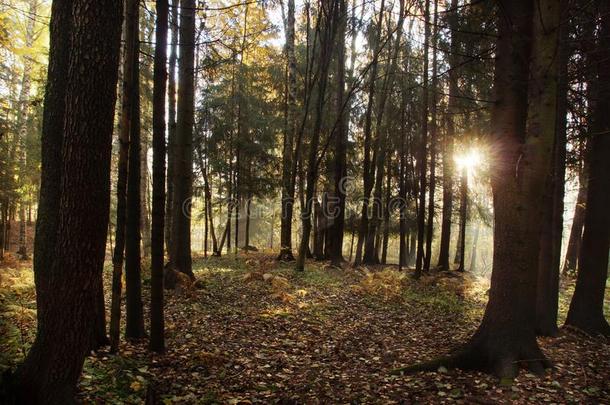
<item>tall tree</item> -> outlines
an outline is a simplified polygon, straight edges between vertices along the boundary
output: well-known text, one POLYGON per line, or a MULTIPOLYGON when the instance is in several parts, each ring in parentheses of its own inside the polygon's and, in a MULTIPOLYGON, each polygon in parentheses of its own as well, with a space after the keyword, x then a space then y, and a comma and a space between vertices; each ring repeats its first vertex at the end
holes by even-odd
POLYGON ((170 18, 171 40, 168 73, 168 86, 167 90, 168 104, 168 134, 167 157, 167 184, 165 226, 165 243, 167 252, 170 253, 171 242, 172 224, 174 167, 174 159, 175 153, 174 149, 176 128, 176 69, 178 57, 179 26, 178 22, 179 18, 179 0, 171 0, 171 7, 172 9, 170 18))
POLYGON ((459 230, 458 241, 456 249, 456 261, 458 264, 458 272, 465 272, 465 258, 466 236, 466 229, 468 218, 468 167, 463 167, 461 171, 460 182, 460 199, 459 222, 459 230))
POLYGON ((123 32, 124 45, 122 71, 123 75, 121 97, 121 108, 119 130, 119 152, 116 197, 117 204, 116 211, 115 243, 113 255, 113 269, 110 332, 111 351, 116 352, 119 346, 121 309, 122 279, 126 239, 127 199, 127 189, 129 162, 130 136, 133 127, 134 99, 135 92, 134 87, 138 87, 134 71, 138 56, 136 44, 138 40, 138 21, 133 13, 137 13, 138 1, 134 0, 127 0, 124 4, 124 17, 123 32))
POLYGON ((112 296, 110 314, 110 341, 111 351, 117 351, 119 347, 119 340, 121 317, 121 298, 123 265, 125 254, 126 228, 127 218, 127 187, 129 168, 129 158, 130 140, 134 125, 134 97, 137 93, 135 89, 138 85, 135 73, 136 60, 138 56, 138 27, 139 3, 135 0, 126 0, 124 9, 125 17, 123 27, 123 38, 125 42, 123 57, 123 79, 121 95, 121 111, 119 129, 119 150, 118 171, 116 193, 117 199, 114 253, 112 259, 113 268, 112 277, 112 296))
POLYGON ((166 147, 165 142, 165 110, 167 75, 166 65, 167 57, 168 18, 168 0, 157 0, 156 47, 155 46, 153 97, 153 190, 151 244, 151 293, 150 316, 150 341, 149 346, 152 351, 163 352, 165 348, 164 331, 164 308, 163 285, 164 251, 165 164, 166 147))
POLYGON ((373 166, 370 172, 370 183, 374 188, 371 219, 367 222, 369 227, 365 244, 365 249, 363 262, 367 264, 375 264, 379 263, 379 258, 376 240, 382 213, 382 190, 386 160, 388 152, 388 141, 387 127, 383 120, 388 105, 387 101, 390 96, 391 90, 393 86, 398 59, 400 44, 402 37, 402 31, 405 15, 405 1, 400 1, 399 16, 396 27, 396 38, 392 47, 388 51, 390 60, 387 65, 386 72, 381 91, 381 96, 378 101, 377 119, 376 124, 375 139, 373 147, 373 166))
POLYGON ((532 372, 541 373, 549 365, 537 343, 535 331, 536 274, 541 228, 540 218, 544 209, 544 185, 550 170, 556 118, 557 66, 556 56, 558 40, 559 6, 555 0, 541 0, 536 8, 529 0, 514 1, 501 1, 498 28, 494 82, 495 102, 492 113, 492 133, 494 145, 492 187, 494 206, 494 256, 489 300, 481 324, 469 342, 453 356, 410 368, 408 370, 434 369, 441 365, 489 371, 501 377, 515 377, 520 366, 528 367, 532 372))
POLYGON ((449 270, 449 256, 453 208, 454 162, 453 156, 455 135, 455 118, 457 111, 457 98, 459 90, 457 66, 459 62, 458 21, 458 0, 452 0, 450 7, 451 10, 448 16, 448 22, 451 32, 450 49, 450 53, 448 57, 449 67, 449 73, 448 78, 449 84, 448 115, 446 121, 446 130, 443 139, 442 149, 443 159, 443 203, 441 225, 441 234, 439 248, 439 255, 438 268, 441 270, 449 270))
MULTIPOLYGON (((568 70, 567 66, 569 61, 568 34, 568 24, 563 23, 560 28, 559 58, 557 78, 557 97, 556 106, 557 110, 555 126, 555 139, 553 147, 552 165, 546 188, 545 204, 546 208, 544 213, 539 255, 538 268, 536 313, 537 333, 543 336, 554 336, 558 333, 557 325, 559 290, 559 279, 561 259, 561 250, 563 231, 564 197, 566 162, 566 145, 568 70)), ((567 0, 561 0, 561 21, 568 21, 567 0)))
POLYGON ((69 1, 54 1, 52 7, 50 60, 42 139, 43 171, 35 251, 35 273, 37 296, 38 318, 36 339, 24 363, 17 371, 17 397, 19 403, 41 403, 64 404, 75 403, 76 384, 91 343, 96 315, 96 297, 101 283, 109 216, 111 147, 118 67, 122 6, 119 0, 76 0, 69 1))
POLYGON ((308 248, 312 224, 312 217, 315 191, 317 180, 317 172, 319 161, 319 144, 324 116, 324 110, 326 103, 326 91, 328 83, 328 75, 337 26, 338 0, 334 0, 330 2, 319 2, 320 9, 316 28, 319 32, 320 43, 319 48, 317 90, 317 97, 315 109, 314 125, 310 141, 307 168, 305 204, 302 208, 302 233, 296 265, 296 271, 303 271, 308 248))
POLYGON ((587 206, 585 215, 583 236, 579 260, 579 270, 575 289, 566 320, 566 324, 580 329, 588 333, 610 336, 610 327, 604 316, 603 306, 608 267, 608 259, 610 244, 610 192, 610 161, 608 157, 610 153, 610 85, 610 73, 607 68, 607 62, 610 57, 610 5, 602 0, 599 4, 598 14, 600 21, 598 42, 594 57, 595 72, 598 78, 595 99, 595 110, 593 114, 593 135, 590 141, 590 165, 587 190, 587 206))
POLYGON ((424 250, 426 201, 427 179, 427 149, 428 127, 428 103, 429 95, 428 86, 429 74, 428 70, 429 62, 430 19, 430 0, 425 0, 424 7, 424 46, 422 89, 423 94, 422 101, 421 134, 419 141, 419 149, 417 158, 417 162, 419 178, 419 191, 417 213, 417 249, 415 277, 419 278, 423 269, 425 252, 424 250))
POLYGON ((286 41, 285 48, 287 64, 287 103, 286 124, 283 147, 282 158, 282 197, 280 234, 280 251, 279 260, 290 261, 295 260, 292 251, 292 225, 295 185, 293 180, 292 171, 294 155, 293 150, 296 127, 297 73, 297 65, 295 53, 295 0, 287 0, 287 11, 285 31, 286 35, 286 41))
POLYGON ((143 307, 141 294, 141 166, 141 128, 140 80, 140 68, 139 55, 140 51, 139 24, 139 12, 140 2, 136 0, 128 0, 126 4, 126 20, 133 21, 134 34, 132 38, 134 50, 134 55, 130 90, 132 94, 130 105, 131 109, 129 150, 128 161, 125 236, 126 241, 125 248, 126 313, 126 321, 125 336, 129 339, 137 339, 145 336, 144 327, 143 307))
MULTIPOLYGON (((192 195, 192 169, 193 153, 192 144, 194 117, 194 82, 195 74, 194 70, 195 42, 195 20, 196 0, 180 0, 180 53, 177 116, 177 123, 174 147, 174 159, 173 187, 172 231, 170 255, 172 270, 182 272, 193 279, 191 251, 191 216, 190 207, 192 195)), ((173 288, 176 279, 170 275, 166 280, 168 288, 173 288)))
POLYGON ((346 191, 347 165, 346 166, 347 152, 347 139, 349 126, 347 121, 348 113, 346 110, 345 89, 345 39, 347 24, 347 4, 346 0, 339 0, 338 19, 336 70, 337 86, 336 100, 337 122, 334 129, 335 133, 334 156, 335 165, 334 170, 334 193, 333 198, 336 209, 333 211, 332 226, 330 230, 330 242, 329 251, 332 266, 340 266, 343 261, 343 241, 345 221, 346 191))
POLYGON ((431 47, 433 55, 432 70, 432 82, 431 80, 432 93, 430 122, 431 126, 430 133, 430 169, 429 188, 428 211, 428 217, 426 231, 426 239, 425 254, 423 268, 426 272, 430 270, 432 251, 432 245, 434 226, 435 205, 436 177, 437 137, 437 132, 438 128, 437 119, 438 81, 437 74, 438 56, 437 58, 438 38, 438 0, 434 0, 434 11, 432 41, 431 47))
POLYGON ((357 265, 361 263, 362 259, 363 247, 368 234, 369 224, 369 208, 370 198, 373 187, 374 160, 371 155, 372 143, 372 126, 373 112, 376 90, 376 84, 380 50, 381 50, 381 39, 385 8, 385 0, 382 0, 380 5, 379 18, 373 40, 372 55, 372 59, 370 64, 368 93, 367 98, 367 106, 364 121, 364 141, 363 182, 363 189, 364 193, 362 201, 362 206, 358 237, 354 263, 357 265))
MULTIPOLYGON (((27 205, 25 191, 27 172, 27 156, 26 139, 29 128, 30 96, 32 81, 32 62, 28 55, 24 59, 23 74, 21 82, 21 88, 19 97, 17 117, 18 143, 14 148, 19 148, 19 181, 21 190, 23 194, 19 206, 19 240, 18 255, 24 260, 28 259, 27 247, 26 220, 26 211, 27 205)), ((35 18, 29 18, 27 21, 25 36, 25 48, 31 48, 35 38, 35 18)), ((28 13, 32 16, 37 15, 38 4, 39 0, 29 0, 28 13)))

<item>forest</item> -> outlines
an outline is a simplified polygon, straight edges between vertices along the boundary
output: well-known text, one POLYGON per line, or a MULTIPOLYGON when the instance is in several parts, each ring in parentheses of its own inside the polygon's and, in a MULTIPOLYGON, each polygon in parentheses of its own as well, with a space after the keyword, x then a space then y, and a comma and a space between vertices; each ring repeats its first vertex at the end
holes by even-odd
POLYGON ((610 404, 610 105, 610 0, 0 0, 0 403, 5 404, 444 404, 610 404))

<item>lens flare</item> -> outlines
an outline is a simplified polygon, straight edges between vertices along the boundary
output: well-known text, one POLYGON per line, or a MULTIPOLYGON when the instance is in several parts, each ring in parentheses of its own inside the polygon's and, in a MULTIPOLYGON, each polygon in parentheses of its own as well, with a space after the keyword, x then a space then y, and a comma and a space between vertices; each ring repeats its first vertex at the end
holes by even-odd
POLYGON ((483 159, 481 154, 477 149, 472 149, 462 154, 456 155, 454 159, 459 169, 464 169, 471 170, 480 165, 481 165, 483 159))

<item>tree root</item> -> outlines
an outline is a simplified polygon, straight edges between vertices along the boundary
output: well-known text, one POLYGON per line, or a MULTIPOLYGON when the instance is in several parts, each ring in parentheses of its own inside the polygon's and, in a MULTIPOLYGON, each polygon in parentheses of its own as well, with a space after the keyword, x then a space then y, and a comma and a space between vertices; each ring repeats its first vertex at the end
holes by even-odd
POLYGON ((490 345, 483 342, 473 342, 452 355, 409 366, 391 370, 390 374, 394 375, 407 374, 413 374, 419 372, 436 371, 441 367, 448 369, 460 369, 468 371, 478 370, 492 374, 501 379, 511 379, 516 377, 520 368, 525 368, 537 375, 543 375, 546 369, 551 368, 552 364, 547 360, 535 342, 529 345, 512 344, 510 348, 499 345, 490 345))
POLYGON ((295 258, 293 254, 290 250, 286 249, 282 249, 279 254, 277 258, 278 261, 285 262, 291 262, 295 261, 295 258))

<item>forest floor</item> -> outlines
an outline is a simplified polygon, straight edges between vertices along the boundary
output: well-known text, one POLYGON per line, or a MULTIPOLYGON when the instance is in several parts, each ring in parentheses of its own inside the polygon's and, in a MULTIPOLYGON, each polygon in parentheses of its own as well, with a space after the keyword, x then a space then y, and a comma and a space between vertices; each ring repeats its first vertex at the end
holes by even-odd
MULTIPOLYGON (((488 287, 485 280, 469 275, 461 277, 444 273, 426 276, 418 282, 392 269, 334 269, 319 263, 309 263, 304 273, 295 273, 289 264, 281 264, 263 254, 194 260, 195 274, 200 281, 197 286, 185 286, 166 294, 167 352, 163 355, 150 355, 146 350, 146 342, 122 343, 119 356, 102 351, 87 358, 79 387, 79 396, 84 403, 143 403, 148 394, 161 404, 340 403, 536 403, 610 403, 610 342, 563 329, 558 337, 539 339, 543 350, 555 363, 555 368, 540 378, 523 371, 514 381, 501 381, 482 373, 447 370, 409 375, 392 375, 394 369, 445 354, 466 341, 476 328, 483 312, 488 287)), ((13 261, 0 271, 0 372, 22 360, 35 335, 35 301, 31 271, 28 264, 13 261)), ((560 313, 564 316, 571 288, 568 284, 562 293, 560 313)), ((144 302, 148 306, 148 275, 145 275, 144 302)))

